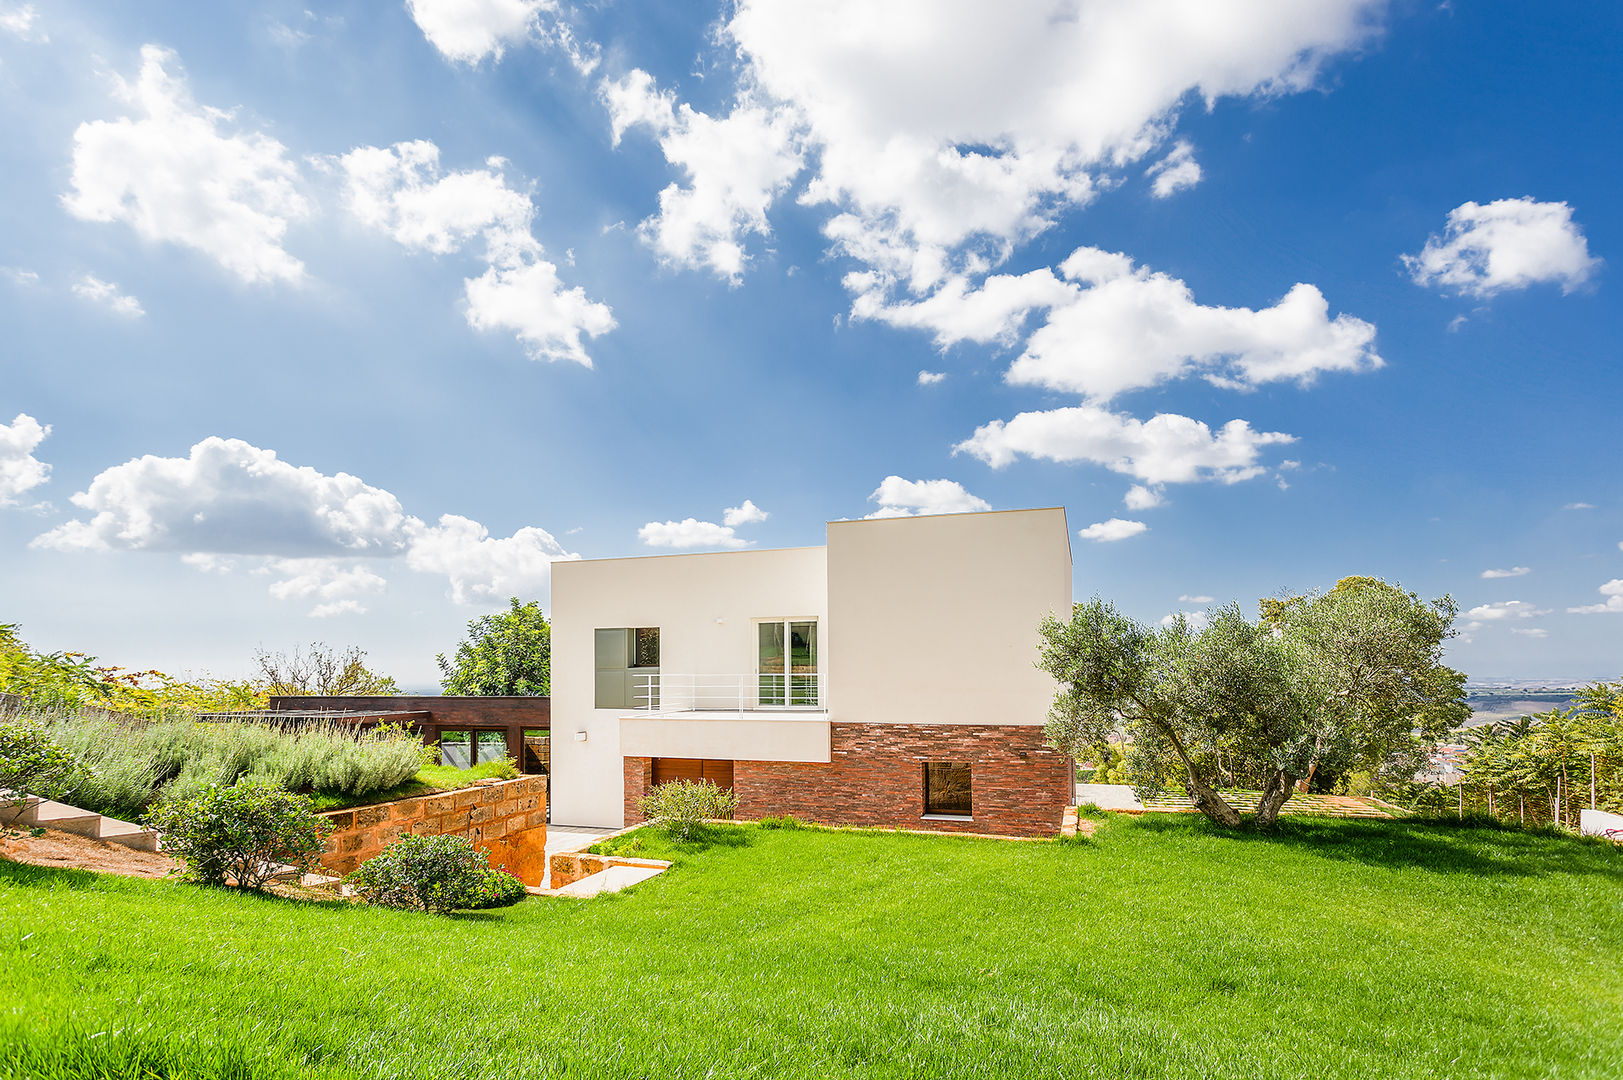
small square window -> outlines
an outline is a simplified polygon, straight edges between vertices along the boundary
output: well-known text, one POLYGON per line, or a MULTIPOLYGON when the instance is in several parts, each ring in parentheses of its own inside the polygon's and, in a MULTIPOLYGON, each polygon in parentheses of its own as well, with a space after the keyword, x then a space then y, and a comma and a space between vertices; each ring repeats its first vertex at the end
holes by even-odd
POLYGON ((971 787, 971 768, 968 763, 950 762, 927 762, 925 766, 925 815, 972 816, 971 787))

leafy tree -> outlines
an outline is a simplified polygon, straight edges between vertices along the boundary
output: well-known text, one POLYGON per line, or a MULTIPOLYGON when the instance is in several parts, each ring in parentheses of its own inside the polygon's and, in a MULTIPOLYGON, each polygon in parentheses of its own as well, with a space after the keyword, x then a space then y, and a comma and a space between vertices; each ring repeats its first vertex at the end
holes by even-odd
POLYGON ((308 653, 296 648, 290 653, 259 650, 253 656, 264 691, 273 696, 363 696, 398 695, 401 691, 393 678, 371 670, 365 664, 366 651, 352 645, 341 652, 325 643, 311 643, 308 653))
POLYGON ((53 740, 44 726, 19 720, 0 719, 0 808, 4 808, 9 797, 15 796, 15 809, 2 824, 9 826, 22 812, 22 796, 30 794, 46 799, 59 799, 68 794, 87 775, 83 765, 66 749, 53 740))
POLYGON ((442 673, 442 690, 447 694, 486 696, 546 696, 550 694, 550 625, 537 602, 522 603, 515 596, 506 611, 477 618, 468 622, 468 636, 458 647, 453 661, 440 654, 435 657, 442 673))
POLYGON ((177 710, 206 711, 261 709, 268 703, 266 696, 252 682, 209 679, 184 680, 155 670, 133 671, 113 666, 98 665, 95 657, 76 652, 38 653, 21 640, 16 624, 0 624, 0 692, 21 696, 38 706, 89 707, 137 713, 167 712, 177 710))
POLYGON ((1075 606, 1069 623, 1045 619, 1040 666, 1060 682, 1047 733, 1051 743, 1077 756, 1106 742, 1113 733, 1125 736, 1128 772, 1141 795, 1156 795, 1171 783, 1181 783, 1202 813, 1227 828, 1241 825, 1241 814, 1215 788, 1219 776, 1248 776, 1261 786, 1253 824, 1268 829, 1297 786, 1318 774, 1389 768, 1396 761, 1408 762, 1468 716, 1463 675, 1441 664, 1441 645, 1450 635, 1456 609, 1450 597, 1427 603, 1395 586, 1371 578, 1349 578, 1329 592, 1262 602, 1262 620, 1249 622, 1234 604, 1215 610, 1201 630, 1181 617, 1160 628, 1143 626, 1100 599, 1075 606))

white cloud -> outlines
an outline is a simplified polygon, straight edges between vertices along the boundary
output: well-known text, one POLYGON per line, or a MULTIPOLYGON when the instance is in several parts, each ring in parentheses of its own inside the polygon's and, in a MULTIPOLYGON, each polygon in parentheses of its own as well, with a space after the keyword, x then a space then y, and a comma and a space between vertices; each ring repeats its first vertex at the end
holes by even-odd
POLYGON ((1569 613, 1590 614, 1623 612, 1623 578, 1612 580, 1600 586, 1598 590, 1606 599, 1601 603, 1566 608, 1569 613))
POLYGON ((1481 579, 1496 579, 1513 578, 1523 576, 1531 572, 1531 567, 1515 566, 1508 569, 1487 569, 1480 574, 1481 579))
POLYGON ((424 139, 387 147, 365 146, 356 148, 338 159, 346 180, 344 195, 347 208, 363 224, 388 233, 404 247, 443 255, 457 251, 469 240, 482 235, 490 246, 528 248, 535 242, 529 236, 534 209, 528 196, 509 187, 501 169, 502 159, 489 159, 486 168, 443 173, 438 145, 424 139))
POLYGON ((381 591, 386 585, 386 579, 364 566, 343 564, 337 560, 322 558, 274 559, 268 564, 271 572, 287 576, 269 586, 269 594, 276 599, 313 598, 332 600, 363 593, 381 591))
MULTIPOLYGON (((781 0, 745 0, 736 6, 717 43, 744 64, 731 114, 707 123, 735 128, 716 137, 763 142, 731 151, 749 156, 750 208, 769 206, 780 179, 794 176, 802 154, 788 151, 789 141, 804 139, 811 175, 799 201, 831 212, 824 229, 837 250, 920 292, 951 271, 1005 257, 1014 245, 1051 227, 1064 209, 1086 204, 1111 174, 1163 147, 1190 100, 1279 95, 1312 87, 1326 59, 1359 47, 1372 34, 1383 0, 1336 0, 1286 7, 1269 0, 1082 0, 1057 7, 1051 0, 1016 0, 991 6, 975 0, 899 0, 881 6, 854 0, 807 4, 781 0), (761 117, 770 117, 773 130, 766 139, 761 117)), ((609 104, 618 131, 635 122, 670 122, 678 107, 643 76, 636 99, 609 104)), ((709 147, 669 159, 689 171, 693 191, 705 185, 701 175, 724 174, 721 151, 709 147)), ((736 262, 702 259, 727 277, 736 262)), ((1189 181, 1169 168, 1161 174, 1168 185, 1189 181)))
POLYGON ((1192 145, 1185 140, 1179 140, 1165 157, 1146 170, 1146 175, 1154 177, 1151 193, 1157 198, 1166 198, 1179 191, 1195 186, 1203 177, 1202 168, 1194 158, 1192 145))
POLYGON ((537 30, 541 12, 557 10, 553 0, 406 0, 406 8, 429 42, 450 60, 474 64, 489 56, 499 61, 507 45, 520 43, 537 30))
POLYGON ((505 538, 492 537, 481 523, 449 513, 432 526, 405 512, 396 496, 346 473, 327 474, 280 460, 275 452, 239 440, 210 437, 194 445, 186 458, 142 457, 102 471, 71 501, 91 516, 73 520, 36 538, 31 546, 69 551, 137 550, 180 553, 183 562, 203 572, 227 573, 235 569, 234 555, 256 557, 253 572, 278 575, 270 593, 279 599, 306 598, 335 603, 384 587, 385 578, 357 558, 376 566, 383 560, 403 559, 411 570, 447 576, 452 600, 462 605, 547 589, 552 561, 576 558, 543 529, 524 526, 505 538))
POLYGON ((1065 463, 1089 462, 1132 477, 1147 485, 1215 481, 1233 483, 1257 477, 1268 470, 1258 460, 1262 447, 1293 443, 1296 437, 1283 433, 1254 431, 1245 420, 1231 420, 1215 433, 1204 423, 1178 414, 1158 414, 1147 422, 1091 405, 1017 414, 1009 421, 995 420, 977 429, 971 437, 955 447, 955 452, 967 452, 1000 469, 1022 455, 1065 463))
POLYGON ((15 506, 19 496, 48 481, 51 466, 34 458, 32 453, 51 432, 51 425, 42 425, 31 415, 19 413, 9 425, 0 425, 0 507, 15 506))
POLYGON ((596 337, 615 328, 616 324, 608 305, 588 299, 581 287, 564 288, 552 262, 540 260, 513 267, 490 267, 478 278, 465 282, 468 323, 477 330, 511 329, 532 358, 549 360, 568 359, 591 368, 592 364, 581 337, 596 337))
POLYGON ((1189 595, 1180 595, 1178 599, 1180 603, 1196 604, 1204 605, 1214 603, 1214 597, 1207 595, 1189 595))
POLYGON ((107 282, 87 273, 72 286, 73 293, 85 300, 102 305, 115 314, 128 318, 141 318, 145 312, 138 299, 122 292, 116 283, 107 282))
POLYGON ((14 284, 20 287, 31 287, 39 284, 40 276, 36 271, 14 267, 0 267, 0 273, 14 284))
POLYGON ((1511 627, 1509 632, 1533 638, 1544 638, 1548 636, 1549 630, 1542 628, 1531 628, 1511 627))
POLYGON ((680 521, 648 522, 638 530, 638 538, 647 546, 679 548, 708 547, 739 548, 747 546, 750 542, 736 536, 732 527, 722 525, 689 517, 680 521))
POLYGON ((34 41, 40 43, 48 43, 49 36, 37 26, 38 14, 33 4, 26 4, 0 6, 0 30, 18 37, 26 41, 34 41))
POLYGON ((769 517, 769 513, 759 508, 750 500, 746 499, 740 506, 725 508, 723 518, 724 524, 729 527, 736 527, 763 522, 769 517))
POLYGON ((1083 246, 1061 263, 1059 277, 1045 267, 1019 276, 993 275, 973 289, 965 277, 952 277, 930 296, 920 301, 886 303, 878 277, 847 281, 862 289, 853 304, 852 318, 875 318, 895 326, 930 330, 942 349, 961 340, 1011 342, 1032 310, 1048 308, 1046 323, 1034 331, 1005 376, 1008 383, 1076 393, 1101 403, 1125 391, 1148 387, 1189 375, 1200 375, 1216 385, 1242 389, 1285 379, 1307 384, 1325 372, 1363 372, 1383 366, 1374 349, 1375 326, 1345 313, 1330 319, 1327 300, 1315 286, 1297 283, 1273 306, 1259 310, 1198 305, 1185 282, 1135 265, 1126 255, 1083 246))
POLYGON ((1469 201, 1449 212, 1443 236, 1431 235, 1420 254, 1402 256, 1416 284, 1451 290, 1466 296, 1487 297, 1506 290, 1523 288, 1540 283, 1558 283, 1566 293, 1586 283, 1602 261, 1590 256, 1582 229, 1574 222, 1572 208, 1565 202, 1536 202, 1530 195, 1519 198, 1498 200, 1484 205, 1469 201))
POLYGON ((361 603, 352 599, 321 603, 310 610, 308 614, 313 618, 324 618, 347 614, 363 614, 367 610, 361 603))
POLYGON ((580 555, 566 551, 548 531, 535 526, 520 528, 507 538, 492 537, 484 525, 463 516, 442 514, 436 526, 428 527, 414 520, 409 526, 410 544, 406 557, 408 566, 413 570, 444 574, 450 579, 450 596, 454 603, 465 604, 517 595, 534 595, 549 588, 551 562, 578 559, 580 555))
POLYGON ((1495 602, 1480 605, 1469 609, 1466 614, 1468 619, 1484 622, 1539 617, 1550 614, 1551 610, 1537 608, 1534 604, 1518 600, 1495 602))
POLYGON ((1373 0, 1332 0, 1314 5, 1284 6, 1269 0, 1151 0, 1130 4, 1085 0, 1059 7, 1047 0, 987 4, 974 0, 915 0, 877 5, 858 0, 805 4, 781 0, 744 0, 724 31, 747 65, 744 81, 753 92, 797 110, 816 149, 816 171, 801 201, 839 210, 828 231, 838 248, 906 275, 933 261, 943 268, 955 248, 981 246, 994 257, 1052 225, 1059 210, 1091 200, 1098 175, 1144 157, 1163 143, 1188 101, 1279 94, 1312 87, 1325 60, 1365 42, 1383 5, 1373 0))
POLYGON ((1133 485, 1128 490, 1123 501, 1128 510, 1142 510, 1156 507, 1164 504, 1165 500, 1163 491, 1159 486, 1152 488, 1142 485, 1133 485))
POLYGON ((501 158, 489 158, 484 169, 443 172, 436 144, 421 139, 389 147, 360 146, 338 160, 345 177, 345 204, 357 221, 388 234, 408 249, 443 255, 459 251, 476 238, 482 240, 487 268, 480 277, 465 279, 466 319, 475 330, 511 330, 533 359, 570 360, 591 367, 582 337, 597 337, 616 326, 610 307, 587 298, 582 287, 567 288, 531 231, 535 211, 531 198, 508 185, 501 158))
POLYGON ((1159 620, 1160 626, 1169 627, 1175 624, 1180 616, 1187 622, 1192 630, 1198 633, 1210 622, 1209 615, 1204 611, 1184 611, 1168 613, 1159 620))
POLYGON ((1102 522, 1097 522, 1078 531, 1081 538, 1098 542, 1114 542, 1135 536, 1147 531, 1148 527, 1144 522, 1112 518, 1102 522))
POLYGON ((938 347, 944 349, 961 341, 1012 343, 1032 310, 1059 306, 1072 302, 1077 290, 1056 278, 1050 270, 1044 268, 1020 275, 993 275, 975 287, 966 276, 957 275, 947 280, 927 298, 912 302, 889 303, 887 286, 881 274, 848 274, 846 284, 855 294, 851 314, 854 320, 875 319, 896 327, 931 331, 938 347))
POLYGON ((308 614, 312 617, 326 617, 337 614, 364 613, 366 608, 353 597, 384 590, 387 580, 367 567, 325 558, 301 558, 297 559, 270 559, 264 567, 268 572, 285 576, 268 586, 270 595, 277 600, 313 599, 319 602, 308 614))
POLYGON ((957 482, 944 479, 909 481, 896 475, 886 477, 869 497, 869 501, 879 503, 879 509, 866 517, 873 518, 959 513, 985 511, 992 507, 985 500, 968 492, 957 482))
POLYGON ((673 95, 658 90, 651 76, 638 68, 619 80, 604 80, 599 91, 609 113, 615 144, 629 128, 647 127, 655 137, 669 163, 685 172, 687 184, 670 183, 659 195, 659 211, 641 224, 637 233, 666 263, 691 268, 706 268, 735 283, 740 281, 748 261, 743 242, 748 235, 770 235, 767 210, 804 166, 798 119, 792 109, 763 107, 745 97, 726 116, 717 118, 674 103, 673 95))
POLYGON ((186 458, 166 458, 149 455, 104 470, 70 500, 90 518, 73 520, 34 539, 33 546, 69 550, 140 550, 296 556, 333 555, 391 555, 404 551, 406 517, 396 496, 343 472, 330 476, 280 460, 274 451, 258 448, 240 440, 209 437, 194 445, 186 458))
POLYGON ((1588 510, 1595 509, 1595 505, 1587 502, 1580 502, 1567 503, 1563 507, 1564 510, 1588 510))
POLYGON ((938 372, 926 370, 919 370, 917 377, 917 384, 921 386, 928 386, 937 384, 943 381, 947 376, 945 372, 938 372))
POLYGON ((201 251, 246 282, 298 281, 304 276, 304 265, 281 247, 289 221, 307 217, 311 208, 299 190, 299 174, 281 142, 259 131, 229 132, 233 114, 194 102, 183 75, 167 70, 177 59, 171 51, 150 45, 143 47, 140 73, 134 84, 118 80, 118 95, 138 116, 80 124, 74 136, 72 191, 62 199, 69 212, 86 221, 127 223, 146 241, 174 243, 201 251))

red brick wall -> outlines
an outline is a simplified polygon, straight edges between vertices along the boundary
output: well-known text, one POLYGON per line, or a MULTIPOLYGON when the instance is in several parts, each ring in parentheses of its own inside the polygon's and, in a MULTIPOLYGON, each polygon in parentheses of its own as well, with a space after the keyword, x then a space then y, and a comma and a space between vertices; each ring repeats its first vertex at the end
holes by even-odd
POLYGON ((546 820, 545 777, 522 777, 518 779, 323 814, 333 827, 320 863, 335 874, 348 874, 405 833, 464 836, 489 854, 491 866, 506 864, 507 870, 528 884, 539 885, 544 866, 546 820))
MULTIPOLYGON (((1059 830, 1064 810, 1075 800, 1067 756, 1045 744, 1041 727, 1000 725, 831 724, 831 763, 735 762, 734 785, 741 820, 786 814, 823 823, 1018 835, 1055 835, 1059 830), (973 821, 944 821, 923 818, 923 766, 926 761, 962 761, 971 763, 973 821)), ((651 781, 651 760, 626 758, 624 772, 627 823, 641 820, 635 805, 651 781)))

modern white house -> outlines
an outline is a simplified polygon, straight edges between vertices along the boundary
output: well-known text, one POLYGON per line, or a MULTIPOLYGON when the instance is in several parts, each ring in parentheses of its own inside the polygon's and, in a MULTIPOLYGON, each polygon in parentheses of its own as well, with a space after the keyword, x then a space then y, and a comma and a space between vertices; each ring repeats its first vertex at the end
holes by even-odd
POLYGON ((709 779, 737 793, 741 819, 786 814, 824 822, 1026 835, 1056 832, 1073 792, 1071 763, 1041 737, 1055 683, 1036 667, 1039 622, 1050 613, 1066 617, 1072 596, 1070 538, 1063 508, 829 522, 826 546, 559 562, 552 567, 551 810, 554 823, 618 827, 638 820, 637 801, 651 786, 675 778, 709 779))

